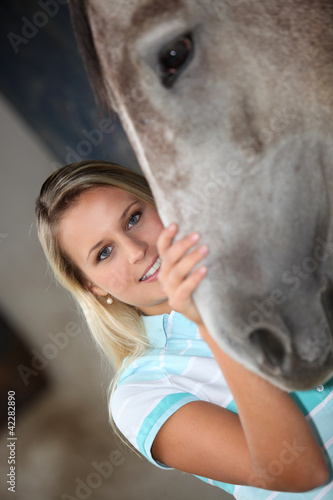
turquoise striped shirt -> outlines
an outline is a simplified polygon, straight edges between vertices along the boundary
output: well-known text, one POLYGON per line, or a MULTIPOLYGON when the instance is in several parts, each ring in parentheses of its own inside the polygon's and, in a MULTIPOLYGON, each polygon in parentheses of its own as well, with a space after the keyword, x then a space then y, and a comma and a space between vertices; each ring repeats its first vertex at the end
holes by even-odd
MULTIPOLYGON (((216 404, 237 413, 233 398, 221 371, 208 346, 200 336, 197 325, 173 310, 170 314, 143 317, 151 348, 146 354, 125 368, 121 375, 111 403, 111 409, 114 420, 119 429, 138 451, 157 467, 171 469, 155 461, 151 454, 151 447, 160 428, 173 413, 189 402, 201 400, 216 404)), ((198 476, 201 480, 230 492, 237 500, 333 500, 333 475, 332 471, 333 453, 333 378, 326 383, 312 390, 292 393, 291 395, 301 409, 313 430, 318 442, 322 445, 330 472, 330 479, 326 485, 306 493, 286 493, 269 491, 269 484, 273 477, 281 473, 284 467, 301 452, 296 443, 284 443, 278 460, 272 462, 261 478, 253 477, 253 486, 243 486, 224 483, 198 476)))

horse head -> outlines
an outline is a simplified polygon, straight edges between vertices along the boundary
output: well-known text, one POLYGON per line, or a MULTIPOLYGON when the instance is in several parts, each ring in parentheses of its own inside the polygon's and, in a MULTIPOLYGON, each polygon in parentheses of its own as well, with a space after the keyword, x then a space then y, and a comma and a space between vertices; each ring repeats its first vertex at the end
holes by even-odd
POLYGON ((85 59, 95 90, 108 106, 117 111, 156 199, 158 210, 164 224, 178 222, 181 236, 193 230, 199 231, 211 250, 205 261, 209 273, 195 292, 194 299, 209 331, 225 351, 250 369, 286 390, 309 389, 333 375, 332 300, 333 296, 332 241, 333 150, 332 135, 333 87, 333 1, 293 0, 278 1, 248 0, 88 0, 84 3, 72 0, 72 14, 85 59))

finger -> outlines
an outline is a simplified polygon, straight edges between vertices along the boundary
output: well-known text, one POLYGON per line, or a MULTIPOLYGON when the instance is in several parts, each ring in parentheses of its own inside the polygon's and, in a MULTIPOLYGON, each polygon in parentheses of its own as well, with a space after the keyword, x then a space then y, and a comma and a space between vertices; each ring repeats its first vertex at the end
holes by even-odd
POLYGON ((171 233, 174 237, 175 233, 168 232, 170 234, 162 234, 157 245, 159 253, 164 265, 164 269, 169 271, 169 268, 173 267, 199 240, 201 236, 197 233, 192 233, 183 237, 175 243, 172 242, 171 233))
POLYGON ((177 233, 178 229, 177 225, 174 223, 162 230, 157 242, 157 246, 158 252, 160 256, 170 247, 174 238, 177 233))
POLYGON ((177 289, 173 297, 171 306, 175 309, 180 308, 192 301, 192 295, 196 289, 199 284, 207 274, 207 266, 201 266, 195 271, 187 277, 177 289))
POLYGON ((178 263, 173 266, 169 273, 168 281, 168 285, 173 289, 180 285, 183 280, 192 272, 194 268, 208 253, 208 248, 206 244, 198 246, 198 248, 185 255, 178 263))

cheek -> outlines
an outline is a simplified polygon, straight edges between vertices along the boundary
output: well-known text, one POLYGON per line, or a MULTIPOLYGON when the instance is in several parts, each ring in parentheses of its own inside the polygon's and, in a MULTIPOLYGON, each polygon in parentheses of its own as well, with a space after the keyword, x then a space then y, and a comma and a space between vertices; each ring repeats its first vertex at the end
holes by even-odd
POLYGON ((115 268, 114 266, 110 272, 106 269, 101 271, 99 278, 99 282, 104 285, 104 289, 105 288, 115 295, 121 295, 128 290, 129 282, 129 278, 128 273, 125 268, 119 265, 115 268))
POLYGON ((108 282, 108 286, 109 290, 114 292, 113 293, 116 295, 121 295, 128 290, 129 280, 128 274, 125 269, 118 265, 117 269, 112 269, 112 274, 109 279, 108 282))

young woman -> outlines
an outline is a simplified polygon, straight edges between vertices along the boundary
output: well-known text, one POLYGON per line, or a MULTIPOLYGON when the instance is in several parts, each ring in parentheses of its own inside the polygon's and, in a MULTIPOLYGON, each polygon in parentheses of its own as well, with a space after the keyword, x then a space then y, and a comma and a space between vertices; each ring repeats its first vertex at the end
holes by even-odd
POLYGON ((173 242, 178 230, 176 224, 164 229, 156 210, 150 190, 143 177, 111 163, 87 161, 65 166, 50 176, 43 185, 36 206, 38 234, 47 258, 59 282, 72 293, 82 308, 93 336, 115 367, 117 375, 112 384, 110 399, 110 416, 122 434, 140 453, 158 467, 173 468, 188 472, 233 494, 238 499, 307 499, 332 498, 333 490, 332 473, 333 381, 328 382, 322 390, 291 394, 282 391, 246 369, 226 355, 211 338, 203 323, 192 299, 193 292, 205 275, 207 269, 199 263, 209 250, 199 242, 199 235, 194 233, 173 242))

